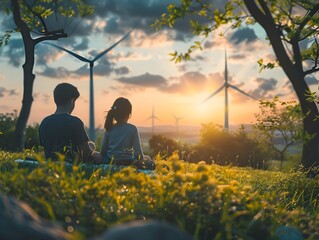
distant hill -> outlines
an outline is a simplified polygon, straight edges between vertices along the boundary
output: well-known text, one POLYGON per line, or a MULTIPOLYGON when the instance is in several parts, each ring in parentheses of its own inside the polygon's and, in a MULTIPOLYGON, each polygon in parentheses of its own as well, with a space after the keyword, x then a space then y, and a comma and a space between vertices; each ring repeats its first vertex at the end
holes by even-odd
MULTIPOLYGON (((177 132, 176 126, 172 125, 158 125, 160 126, 155 126, 154 130, 154 134, 156 135, 160 134, 173 139, 178 140, 182 142, 193 144, 197 143, 199 140, 199 135, 201 126, 187 125, 185 125, 179 126, 179 131, 177 132)), ((148 146, 148 141, 152 136, 152 128, 150 127, 144 127, 138 126, 138 128, 140 135, 141 141, 144 146, 148 146)))
MULTIPOLYGON (((164 135, 167 137, 178 140, 185 143, 194 144, 198 143, 200 136, 201 125, 183 125, 179 126, 178 133, 175 125, 159 125, 154 127, 154 133, 155 135, 160 134, 164 135)), ((152 136, 152 127, 137 126, 138 129, 140 134, 141 140, 144 146, 148 146, 148 141, 152 136)), ((230 127, 231 131, 235 131, 240 128, 242 124, 238 124, 236 125, 231 125, 230 127)), ((243 124, 247 132, 251 132, 252 130, 252 125, 250 124, 243 124)))

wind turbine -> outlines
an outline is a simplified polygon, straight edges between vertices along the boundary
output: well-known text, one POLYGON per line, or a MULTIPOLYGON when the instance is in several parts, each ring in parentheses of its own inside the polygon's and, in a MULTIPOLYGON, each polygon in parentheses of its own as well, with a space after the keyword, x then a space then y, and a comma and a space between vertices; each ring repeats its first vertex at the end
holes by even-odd
POLYGON ((177 135, 179 132, 179 120, 183 119, 183 117, 177 117, 176 115, 172 114, 175 120, 176 130, 177 135))
POLYGON ((152 111, 152 115, 145 120, 153 119, 152 120, 152 135, 154 135, 154 129, 155 123, 154 125, 155 119, 159 120, 159 119, 156 115, 155 117, 154 110, 154 106, 153 104, 152 111))
POLYGON ((89 63, 90 69, 90 92, 89 123, 89 134, 90 140, 94 141, 95 139, 95 130, 94 109, 94 96, 93 75, 93 71, 94 63, 111 50, 121 42, 128 37, 131 32, 132 32, 134 28, 132 28, 128 33, 124 35, 121 39, 108 48, 96 55, 96 57, 92 59, 91 60, 77 54, 76 53, 62 47, 53 43, 44 42, 46 44, 56 48, 64 51, 68 53, 83 62, 85 62, 89 63))
POLYGON ((224 124, 224 128, 228 133, 229 131, 229 116, 228 97, 228 88, 231 88, 251 98, 255 99, 257 98, 255 98, 243 91, 237 87, 233 85, 228 82, 228 78, 227 59, 227 53, 225 49, 225 69, 224 76, 225 80, 223 85, 218 89, 206 98, 202 103, 206 102, 208 100, 224 89, 225 89, 225 115, 224 124))

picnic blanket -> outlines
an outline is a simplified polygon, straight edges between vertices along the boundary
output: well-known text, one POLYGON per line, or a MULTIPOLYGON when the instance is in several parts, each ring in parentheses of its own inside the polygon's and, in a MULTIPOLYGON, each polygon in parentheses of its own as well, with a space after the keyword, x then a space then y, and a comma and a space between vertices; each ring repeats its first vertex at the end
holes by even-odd
MULTIPOLYGON (((124 168, 128 166, 115 165, 107 164, 89 164, 83 163, 79 165, 81 166, 80 167, 85 170, 95 170, 100 169, 105 172, 110 171, 114 172, 115 171, 119 171, 119 170, 124 168)), ((38 167, 39 163, 40 162, 35 159, 28 158, 26 159, 16 159, 15 161, 19 166, 24 167, 29 167, 33 168, 38 167)), ((153 170, 143 169, 141 169, 137 168, 137 172, 141 172, 146 174, 150 174, 154 172, 153 170)), ((64 163, 66 167, 72 167, 72 164, 68 162, 62 162, 64 163)))

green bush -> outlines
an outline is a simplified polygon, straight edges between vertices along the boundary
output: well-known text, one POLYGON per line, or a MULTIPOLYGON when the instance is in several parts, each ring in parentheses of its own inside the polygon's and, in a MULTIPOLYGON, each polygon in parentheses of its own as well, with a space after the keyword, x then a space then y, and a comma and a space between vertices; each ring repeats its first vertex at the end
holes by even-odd
POLYGON ((5 150, 10 150, 13 148, 14 134, 17 118, 16 112, 14 113, 6 113, 4 114, 0 113, 0 149, 5 150))
POLYGON ((159 155, 166 159, 174 153, 180 154, 179 155, 180 159, 185 159, 186 154, 187 155, 191 148, 188 144, 181 142, 175 140, 166 136, 161 134, 156 134, 158 135, 152 135, 152 136, 149 140, 149 146, 152 152, 151 155, 154 156, 159 155))
POLYGON ((221 165, 246 166, 255 168, 266 169, 267 159, 268 158, 267 153, 263 151, 259 143, 249 136, 245 131, 244 127, 240 128, 237 132, 229 133, 223 130, 221 126, 216 125, 212 123, 202 125, 200 142, 194 146, 192 151, 188 156, 187 161, 195 163, 200 161, 204 161, 210 164, 213 163, 221 165))
MULTIPOLYGON (((17 121, 17 113, 16 111, 12 113, 0 113, 0 150, 7 150, 5 151, 13 150, 13 143, 15 139, 15 129, 17 121)), ((39 135, 38 131, 39 127, 39 124, 33 124, 35 125, 30 125, 26 127, 25 134, 25 148, 27 149, 38 148, 40 144, 39 141, 39 135)))

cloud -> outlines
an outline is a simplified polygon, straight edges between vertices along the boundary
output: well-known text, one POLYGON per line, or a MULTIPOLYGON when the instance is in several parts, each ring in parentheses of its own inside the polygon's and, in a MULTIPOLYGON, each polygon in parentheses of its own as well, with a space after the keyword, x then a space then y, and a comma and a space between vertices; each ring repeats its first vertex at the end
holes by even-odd
POLYGON ((257 84, 257 88, 248 92, 248 94, 256 98, 257 99, 267 98, 271 98, 275 95, 273 94, 276 89, 276 86, 278 82, 279 81, 273 78, 266 79, 264 78, 257 78, 253 81, 257 84))
POLYGON ((35 92, 34 94, 33 92, 33 97, 35 100, 39 100, 46 104, 49 104, 49 102, 51 98, 52 97, 48 94, 43 94, 40 92, 35 92))
POLYGON ((82 41, 73 47, 73 51, 78 51, 87 50, 89 47, 89 39, 86 37, 84 37, 80 40, 82 41))
POLYGON ((7 111, 9 109, 11 109, 11 107, 7 105, 0 105, 0 109, 3 109, 7 111))
POLYGON ((186 72, 189 67, 189 65, 187 64, 181 64, 177 65, 177 67, 178 71, 182 72, 186 72))
POLYGON ((243 53, 234 53, 236 54, 232 54, 227 57, 229 59, 233 60, 237 60, 241 61, 241 60, 246 58, 246 55, 243 53))
POLYGON ((240 29, 239 29, 232 34, 230 38, 230 41, 235 44, 239 44, 243 42, 248 43, 255 41, 258 39, 257 35, 256 35, 254 30, 250 28, 242 28, 240 29))
POLYGON ((130 73, 130 69, 127 67, 119 67, 121 68, 117 68, 114 70, 117 75, 124 75, 130 73))
POLYGON ((164 92, 172 93, 187 94, 197 94, 205 89, 209 83, 209 79, 204 75, 199 72, 187 72, 182 75, 179 77, 171 79, 176 81, 172 82, 174 83, 167 84, 163 87, 160 90, 164 92))
POLYGON ((138 54, 131 51, 127 51, 129 52, 118 52, 114 55, 112 56, 112 60, 113 59, 118 62, 119 61, 128 61, 132 60, 131 61, 143 59, 143 57, 139 56, 138 55, 138 54))
POLYGON ((208 89, 213 89, 223 82, 223 76, 218 73, 211 74, 207 76, 199 72, 194 71, 192 72, 187 72, 181 75, 182 76, 171 77, 168 79, 164 78, 163 76, 146 73, 138 76, 128 77, 123 77, 117 78, 117 81, 123 84, 125 84, 125 88, 130 87, 135 91, 141 91, 147 88, 153 88, 165 93, 172 94, 183 94, 194 95, 207 90, 208 89))
POLYGON ((5 46, 3 52, 3 56, 7 58, 9 61, 9 63, 15 67, 19 67, 23 64, 22 63, 24 56, 24 50, 23 43, 21 39, 13 39, 15 38, 11 39, 10 40, 7 46, 5 46))
POLYGON ((51 98, 51 96, 47 94, 42 94, 42 99, 44 103, 48 104, 51 98))
POLYGON ((147 73, 145 73, 145 74, 137 76, 129 77, 122 77, 117 79, 118 81, 122 83, 127 84, 143 87, 143 88, 148 87, 153 87, 157 88, 165 86, 167 84, 167 80, 163 77, 159 75, 154 75, 147 73))
POLYGON ((305 79, 307 84, 310 85, 317 85, 319 82, 317 78, 312 75, 308 76, 306 76, 305 79))
POLYGON ((3 97, 7 96, 5 95, 10 96, 15 96, 20 94, 15 90, 17 89, 7 89, 3 87, 0 87, 0 98, 3 97))
POLYGON ((5 88, 1 87, 0 88, 0 97, 4 97, 7 90, 5 88))
MULTIPOLYGON (((87 63, 84 64, 80 67, 74 70, 69 70, 62 66, 61 67, 53 68, 45 64, 44 59, 41 67, 42 71, 37 71, 36 73, 47 77, 56 78, 65 78, 69 77, 72 78, 85 77, 89 76, 89 67, 87 63)), ((109 52, 107 54, 96 61, 93 68, 93 72, 94 76, 108 76, 113 73, 120 75, 124 75, 130 72, 128 67, 124 66, 120 67, 116 67, 115 62, 111 61, 114 58, 119 58, 109 52)), ((84 56, 85 58, 92 59, 101 52, 96 50, 91 50, 87 55, 89 56, 84 56)), ((52 59, 60 57, 60 55, 54 54, 58 51, 53 49, 53 53, 49 58, 45 58, 49 61, 52 59)))
POLYGON ((45 66, 42 71, 37 71, 36 73, 43 76, 51 78, 60 79, 62 79, 67 78, 71 76, 71 72, 67 69, 64 67, 53 68, 48 66, 45 66))
MULTIPOLYGON (((160 0, 127 0, 119 1, 113 0, 105 1, 93 0, 89 3, 96 6, 95 12, 92 16, 82 19, 76 18, 65 21, 65 18, 60 16, 58 19, 50 16, 47 20, 49 29, 54 30, 63 27, 70 37, 54 42, 60 45, 70 48, 74 51, 84 51, 89 49, 92 45, 94 40, 94 36, 98 34, 103 36, 107 39, 118 39, 128 32, 136 23, 138 23, 135 29, 128 38, 121 44, 135 47, 152 48, 171 43, 175 40, 185 41, 191 39, 192 35, 189 30, 188 19, 178 21, 173 29, 167 30, 167 28, 157 32, 149 26, 165 12, 169 3, 160 0)), ((9 58, 9 63, 17 67, 22 65, 24 54, 23 44, 21 39, 11 39, 8 47, 3 56, 9 58)), ((36 46, 36 64, 43 67, 49 63, 58 59, 65 54, 60 51, 52 50, 52 47, 48 47, 41 43, 36 46)), ((118 74, 128 73, 128 68, 123 68, 115 67, 115 62, 113 62, 114 66, 106 65, 106 74, 112 71, 118 74)), ((7 26, 11 29, 14 28, 13 19, 2 18, 0 20, 3 26, 7 26)), ((143 55, 135 53, 130 56, 133 58, 151 58, 151 55, 143 55)), ((170 3, 180 4, 180 0, 173 0, 170 3)), ((217 6, 222 5, 224 1, 217 0, 217 6)), ((204 61, 203 57, 199 56, 197 60, 204 61)), ((102 75, 102 69, 97 69, 102 75)), ((205 21, 201 17, 199 21, 205 21)), ((77 70, 82 73, 81 69, 77 70)))
POLYGON ((11 90, 7 90, 9 96, 16 96, 20 94, 15 90, 17 89, 9 89, 11 90))
MULTIPOLYGON (((176 22, 174 29, 167 30, 167 26, 162 30, 157 32, 149 26, 156 20, 160 18, 162 14, 166 11, 168 4, 180 4, 180 0, 175 0, 168 2, 160 0, 122 0, 124 1, 111 0, 106 1, 94 0, 88 2, 96 7, 93 15, 83 19, 77 18, 66 19, 61 16, 52 16, 46 19, 49 30, 54 30, 64 28, 69 37, 62 41, 69 46, 73 46, 73 51, 81 51, 88 50, 94 40, 94 36, 98 34, 106 36, 110 39, 115 39, 122 36, 137 23, 138 23, 130 38, 126 40, 124 44, 132 46, 154 47, 174 40, 187 41, 194 36, 189 32, 189 26, 188 19, 182 19, 176 22), (92 38, 87 37, 92 35, 92 38)), ((6 53, 6 56, 14 66, 21 66, 21 62, 24 52, 21 39, 17 49, 14 45, 14 41, 19 41, 11 38, 9 49, 6 53)), ((42 65, 52 58, 43 48, 36 52, 38 63, 42 65)), ((15 29, 13 18, 10 16, 0 18, 0 24, 7 29, 15 29)), ((214 2, 214 7, 221 9, 224 4, 223 0, 218 0, 214 2)), ((207 23, 211 20, 198 16, 194 16, 202 23, 207 23)))
POLYGON ((288 94, 295 92, 293 86, 289 80, 287 80, 283 85, 283 87, 282 88, 287 90, 288 91, 287 95, 288 94))

